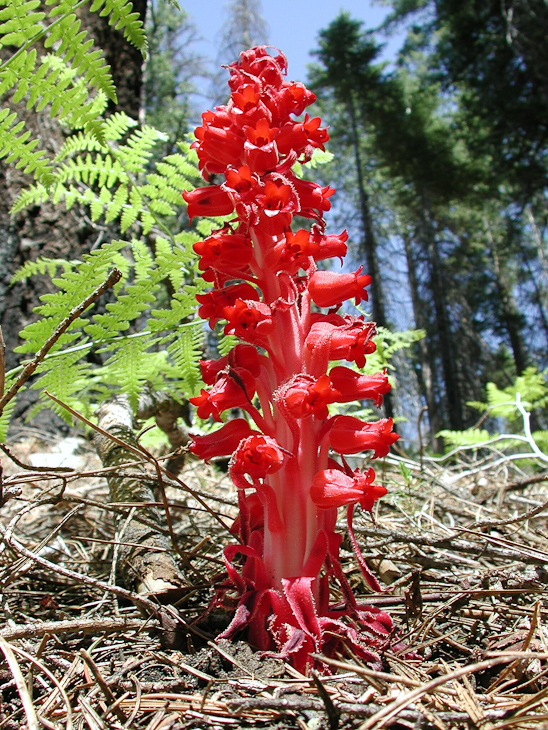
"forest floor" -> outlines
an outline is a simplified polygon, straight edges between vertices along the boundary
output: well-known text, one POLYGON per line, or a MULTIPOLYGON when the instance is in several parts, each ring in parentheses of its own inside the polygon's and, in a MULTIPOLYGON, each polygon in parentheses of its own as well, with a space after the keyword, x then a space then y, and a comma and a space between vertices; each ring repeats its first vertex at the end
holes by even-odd
POLYGON ((331 673, 303 676, 279 659, 258 656, 245 642, 214 641, 228 618, 215 612, 204 624, 192 625, 211 601, 211 579, 223 571, 222 548, 228 538, 218 520, 195 499, 197 493, 228 525, 235 512, 233 488, 222 471, 189 460, 167 493, 186 584, 175 604, 152 618, 116 588, 116 515, 135 506, 108 503, 107 476, 90 444, 83 439, 64 443, 44 441, 44 434, 26 430, 10 446, 20 465, 3 456, 3 488, 0 524, 4 538, 0 555, 1 621, 0 636, 0 730, 66 728, 163 730, 185 728, 299 728, 303 730, 406 728, 480 728, 494 730, 548 727, 548 474, 497 452, 465 451, 445 462, 389 459, 376 470, 390 493, 378 503, 375 526, 367 515, 357 514, 354 526, 364 554, 384 585, 383 593, 374 594, 364 584, 349 544, 343 543, 343 566, 359 598, 390 613, 398 627, 406 652, 385 651, 383 672, 374 671, 349 653, 330 663, 331 673), (165 634, 170 615, 180 644, 166 647, 165 634), (76 471, 59 473, 53 459, 63 458, 76 471))

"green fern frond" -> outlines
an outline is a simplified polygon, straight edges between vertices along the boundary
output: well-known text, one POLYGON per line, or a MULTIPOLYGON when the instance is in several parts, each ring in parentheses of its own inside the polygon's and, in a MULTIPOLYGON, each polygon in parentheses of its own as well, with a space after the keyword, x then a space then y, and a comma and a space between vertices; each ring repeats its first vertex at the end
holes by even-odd
MULTIPOLYGON (((0 442, 5 442, 6 440, 11 418, 18 398, 14 397, 4 407, 3 411, 0 415, 0 442)), ((5 390, 6 391, 10 388, 14 381, 14 377, 6 377, 5 390)), ((23 391, 19 391, 20 394, 23 391)))
MULTIPOLYGON (((37 352, 54 329, 71 311, 104 281, 110 269, 124 266, 124 259, 117 253, 127 244, 123 241, 111 241, 85 256, 83 261, 67 266, 58 278, 53 279, 53 283, 58 287, 58 291, 41 296, 42 304, 34 310, 44 318, 27 326, 20 335, 25 342, 16 348, 17 353, 37 352)), ((79 329, 82 324, 80 320, 76 320, 54 346, 52 352, 62 349, 82 335, 79 329)))
POLYGON ((51 278, 55 277, 59 269, 67 270, 75 264, 63 259, 50 259, 40 258, 35 261, 27 261, 13 276, 10 283, 13 284, 28 280, 31 276, 47 274, 51 278))
MULTIPOLYGON (((31 387, 43 391, 47 390, 65 403, 86 416, 91 415, 90 399, 84 396, 89 393, 89 385, 93 382, 91 365, 81 359, 80 353, 74 352, 57 356, 52 367, 52 361, 41 363, 37 371, 39 376, 31 387)), ((50 399, 47 395, 43 394, 40 400, 30 411, 29 419, 45 408, 53 410, 71 425, 72 417, 67 411, 50 399)))
POLYGON ((149 352, 155 341, 148 338, 129 337, 123 341, 108 345, 100 352, 106 352, 115 348, 113 355, 108 359, 102 371, 102 381, 111 383, 115 388, 128 397, 132 407, 136 409, 139 397, 146 382, 150 382, 159 385, 158 378, 165 366, 165 352, 149 352))
POLYGON ((17 121, 17 114, 6 108, 0 110, 0 159, 6 158, 6 164, 15 163, 16 168, 22 168, 25 173, 32 173, 45 186, 50 185, 54 179, 52 167, 45 155, 44 150, 34 151, 38 143, 37 139, 29 140, 30 132, 25 130, 25 125, 23 121, 17 121))
POLYGON ((218 338, 218 347, 221 358, 228 354, 233 347, 238 343, 238 339, 233 335, 224 335, 221 331, 218 338))
POLYGON ((207 284, 197 280, 195 286, 186 286, 184 291, 175 293, 171 298, 169 308, 157 309, 152 310, 147 325, 151 332, 163 332, 172 330, 194 314, 196 307, 195 294, 206 288, 207 284))
POLYGON ((43 31, 44 27, 43 21, 46 13, 37 10, 41 5, 40 0, 0 0, 0 36, 0 46, 22 46, 43 31))
POLYGON ((169 353, 173 360, 176 367, 179 372, 183 391, 188 398, 198 393, 202 382, 199 361, 203 356, 204 329, 201 320, 196 320, 180 327, 178 335, 168 348, 169 353))
POLYGON ((437 437, 442 437, 446 448, 450 449, 460 447, 478 445, 486 442, 493 438, 493 434, 484 429, 471 428, 463 431, 447 430, 443 430, 438 433, 437 437))
POLYGON ((94 0, 90 8, 91 12, 96 12, 100 11, 101 16, 109 15, 109 24, 113 26, 117 30, 123 31, 125 38, 133 45, 140 50, 144 52, 147 46, 147 41, 143 25, 137 12, 132 12, 133 8, 132 3, 125 0, 94 0))

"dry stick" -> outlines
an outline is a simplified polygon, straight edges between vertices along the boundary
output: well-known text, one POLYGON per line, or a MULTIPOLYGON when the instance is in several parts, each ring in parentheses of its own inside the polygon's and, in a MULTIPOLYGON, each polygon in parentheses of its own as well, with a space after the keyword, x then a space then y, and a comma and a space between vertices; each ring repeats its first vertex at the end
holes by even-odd
POLYGON ((97 633, 122 632, 134 630, 140 631, 145 628, 157 627, 157 623, 153 619, 103 618, 99 619, 81 619, 58 621, 47 621, 16 625, 10 628, 0 628, 0 637, 9 640, 36 638, 47 634, 51 635, 77 633, 97 633))
POLYGON ((52 347, 65 332, 72 323, 82 315, 84 311, 100 297, 105 292, 119 282, 122 277, 121 271, 115 268, 109 273, 106 280, 78 305, 70 311, 67 317, 61 321, 54 331, 39 350, 31 361, 27 363, 17 379, 5 393, 3 393, 0 399, 0 414, 2 413, 5 406, 16 394, 25 383, 31 376, 52 347))
MULTIPOLYGON (((123 448, 146 459, 155 466, 159 462, 143 449, 137 448, 118 438, 91 421, 59 399, 47 391, 44 391, 51 399, 81 421, 97 432, 118 444, 123 448)), ((231 535, 230 528, 208 504, 190 487, 183 482, 177 477, 175 477, 163 467, 159 465, 161 472, 170 479, 174 481, 190 494, 213 518, 231 535)))

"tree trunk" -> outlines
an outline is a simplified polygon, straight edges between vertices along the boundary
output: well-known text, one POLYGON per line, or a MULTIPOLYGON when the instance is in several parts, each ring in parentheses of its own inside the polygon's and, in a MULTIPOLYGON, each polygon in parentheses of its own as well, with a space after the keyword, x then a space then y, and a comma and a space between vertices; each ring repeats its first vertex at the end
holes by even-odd
POLYGON ((421 229, 430 269, 430 276, 429 287, 432 294, 440 353, 448 415, 448 423, 451 429, 459 430, 463 428, 463 420, 461 390, 458 376, 457 359, 457 351, 451 329, 447 296, 447 288, 442 265, 441 258, 427 193, 423 190, 422 194, 421 223, 421 229))
MULTIPOLYGON (((358 189, 360 213, 363 235, 363 249, 367 264, 367 273, 372 277, 371 290, 372 318, 380 326, 387 328, 387 323, 376 244, 376 240, 373 228, 368 194, 365 185, 359 142, 359 134, 356 111, 353 97, 350 95, 347 104, 351 125, 358 189)), ((387 393, 384 398, 384 409, 387 417, 393 417, 394 413, 393 399, 391 393, 387 393)))
MULTIPOLYGON (((102 224, 93 224, 83 209, 75 206, 68 211, 62 206, 53 206, 48 202, 25 210, 13 217, 9 212, 19 193, 32 181, 19 170, 0 162, 0 322, 6 347, 6 369, 10 370, 19 364, 20 357, 13 349, 20 343, 19 332, 37 318, 32 309, 40 304, 40 296, 55 290, 47 276, 34 276, 30 281, 10 286, 12 276, 25 262, 43 258, 78 259, 102 242, 117 235, 102 224)), ((109 63, 117 89, 118 103, 112 106, 112 111, 124 110, 136 119, 139 113, 142 55, 108 24, 108 18, 90 12, 85 7, 81 9, 83 25, 100 44, 109 63)), ((65 131, 49 116, 49 109, 37 113, 33 110, 27 111, 23 104, 18 104, 18 110, 32 134, 40 137, 41 143, 51 154, 55 154, 66 140, 65 131)), ((27 390, 18 399, 14 419, 21 415, 38 394, 27 390)), ((132 4, 145 20, 146 0, 137 0, 132 4)), ((0 52, 0 60, 7 57, 9 49, 5 48, 0 52)), ((48 426, 52 421, 51 412, 48 416, 48 426)))
MULTIPOLYGON (((443 428, 435 392, 436 370, 436 365, 428 335, 416 343, 417 352, 420 366, 417 372, 419 388, 427 406, 430 427, 429 442, 430 448, 435 451, 441 451, 442 443, 434 436, 443 428)), ((428 333, 429 328, 425 313, 425 305, 419 294, 415 259, 410 238, 405 230, 402 234, 407 262, 409 284, 416 327, 428 333)))

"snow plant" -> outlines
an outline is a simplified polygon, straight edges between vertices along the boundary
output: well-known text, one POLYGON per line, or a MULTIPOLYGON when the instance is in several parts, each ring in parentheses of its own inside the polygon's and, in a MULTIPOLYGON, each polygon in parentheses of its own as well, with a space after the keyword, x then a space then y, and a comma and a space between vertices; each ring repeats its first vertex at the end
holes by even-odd
POLYGON ((226 577, 218 587, 216 602, 235 607, 234 618, 221 636, 228 638, 245 628, 250 642, 260 649, 290 659, 298 670, 306 671, 314 651, 332 655, 347 646, 363 660, 378 665, 380 652, 390 641, 393 623, 387 614, 357 601, 341 568, 339 549, 342 537, 336 530, 337 510, 346 506, 349 534, 362 572, 372 589, 380 589, 359 550, 351 525, 355 504, 368 512, 387 489, 375 484, 374 469, 352 471, 343 456, 370 451, 373 458, 385 456, 396 439, 391 418, 368 423, 350 415, 329 415, 328 404, 368 400, 379 406, 390 387, 386 374, 364 375, 332 361, 347 361, 363 368, 367 354, 374 351, 375 324, 337 311, 345 300, 365 301, 370 277, 359 270, 349 274, 317 269, 318 262, 346 256, 348 234, 326 235, 323 215, 335 190, 298 178, 293 171, 295 163, 307 164, 316 148, 323 150, 329 135, 318 117, 301 116, 316 97, 303 84, 285 81, 286 59, 281 53, 274 57, 262 46, 245 52, 229 67, 231 96, 228 104, 204 113, 194 142, 203 179, 220 181, 184 194, 190 216, 234 216, 221 229, 194 245, 203 278, 214 286, 209 293, 198 295, 199 314, 212 328, 223 319, 225 334, 235 335, 239 342, 225 357, 200 362, 203 380, 209 387, 191 400, 200 418, 221 422, 225 410, 239 407, 248 417, 229 420, 211 434, 195 437, 190 450, 205 460, 230 455, 229 474, 238 492, 239 514, 231 530, 239 542, 225 548, 226 577), (331 582, 339 583, 339 602, 330 601, 331 582), (311 220, 310 228, 296 228, 296 215, 311 220))

